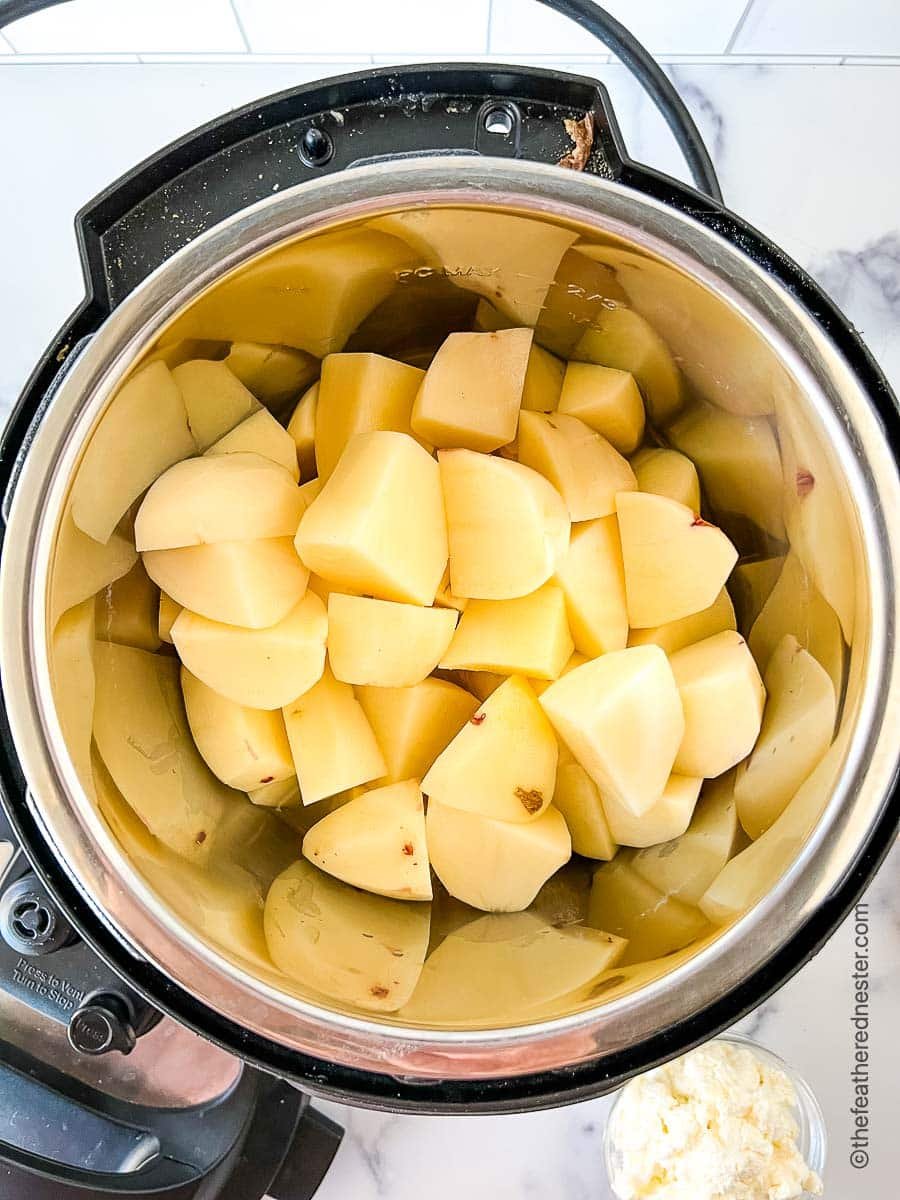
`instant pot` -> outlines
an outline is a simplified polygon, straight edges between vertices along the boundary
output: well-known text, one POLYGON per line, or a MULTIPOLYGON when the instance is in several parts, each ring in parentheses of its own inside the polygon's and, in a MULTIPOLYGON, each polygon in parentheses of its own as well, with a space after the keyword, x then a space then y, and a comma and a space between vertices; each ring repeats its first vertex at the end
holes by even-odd
MULTIPOLYGON (((67 1007, 41 998, 46 1017, 65 1026, 99 993, 110 1025, 130 1044, 163 1013, 250 1066, 320 1097, 408 1112, 508 1112, 568 1103, 603 1093, 726 1028, 782 985, 831 935, 877 869, 896 832, 900 672, 896 651, 900 491, 896 400, 855 330, 814 282, 774 244, 722 205, 709 159, 667 79, 626 33, 592 4, 563 0, 549 5, 599 33, 650 87, 689 157, 696 190, 629 159, 605 89, 590 79, 527 68, 456 64, 367 71, 283 92, 222 117, 161 151, 96 198, 76 218, 88 294, 35 369, 8 423, 0 453, 3 535, 0 565, 3 806, 45 913, 67 933, 61 943, 10 955, 0 986, 35 1004, 22 961, 62 978, 61 956, 74 955, 103 978, 67 1007), (347 346, 424 360, 450 328, 469 328, 482 301, 510 322, 535 326, 537 342, 564 357, 612 311, 632 313, 651 338, 647 360, 635 368, 659 444, 690 442, 708 504, 749 563, 789 559, 830 613, 838 644, 839 717, 834 743, 804 791, 803 802, 759 856, 759 885, 748 890, 746 910, 670 958, 611 971, 601 985, 473 1021, 411 1020, 344 1009, 282 977, 233 932, 213 931, 203 914, 134 854, 127 819, 113 820, 81 782, 62 732, 52 683, 50 598, 67 500, 91 435, 137 364, 183 353, 220 358, 234 339, 283 344, 316 358, 347 346), (318 266, 336 246, 343 246, 340 273, 318 266), (340 320, 326 321, 338 291, 345 298, 340 320)), ((773 601, 783 628, 807 646, 813 635, 809 604, 785 586, 773 601)), ((34 918, 12 904, 25 942, 34 918)))

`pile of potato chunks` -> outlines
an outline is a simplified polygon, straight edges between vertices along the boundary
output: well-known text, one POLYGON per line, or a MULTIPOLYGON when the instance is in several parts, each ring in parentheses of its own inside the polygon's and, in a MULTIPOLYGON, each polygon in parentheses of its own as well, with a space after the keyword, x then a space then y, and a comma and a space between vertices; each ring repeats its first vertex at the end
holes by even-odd
POLYGON ((742 563, 728 535, 702 517, 699 476, 691 458, 656 438, 648 394, 659 371, 676 371, 657 335, 632 311, 619 338, 641 369, 625 370, 622 350, 585 346, 566 362, 481 301, 474 330, 450 333, 424 368, 371 352, 329 352, 321 362, 301 350, 237 341, 218 359, 156 356, 125 384, 88 446, 60 532, 60 553, 78 559, 78 580, 59 570, 51 603, 59 672, 91 659, 94 677, 59 715, 83 779, 95 755, 142 822, 167 849, 201 867, 213 853, 237 792, 284 817, 302 836, 302 852, 267 891, 266 934, 271 958, 290 976, 305 978, 321 930, 297 896, 328 908, 331 951, 317 948, 315 988, 367 1008, 440 1021, 446 980, 467 973, 469 1016, 478 1020, 479 956, 490 955, 484 1019, 497 1009, 504 949, 540 941, 528 969, 554 978, 556 994, 573 993, 618 963, 642 963, 679 950, 736 915, 756 896, 745 858, 779 819, 799 820, 795 796, 811 784, 833 737, 844 649, 834 612, 807 587, 801 623, 820 645, 800 645, 785 614, 790 573, 804 573, 796 558, 742 563), (574 854, 595 862, 586 923, 554 930, 525 909, 574 854), (427 956, 433 877, 463 906, 508 915, 503 926, 462 923, 427 956), (728 582, 751 634, 739 634, 728 582), (375 905, 366 894, 414 903, 375 905))

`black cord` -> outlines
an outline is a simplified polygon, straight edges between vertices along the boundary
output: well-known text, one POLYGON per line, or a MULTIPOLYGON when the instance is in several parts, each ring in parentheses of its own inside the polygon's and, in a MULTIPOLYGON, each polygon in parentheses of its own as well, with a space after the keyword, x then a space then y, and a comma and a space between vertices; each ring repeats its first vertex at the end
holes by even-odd
POLYGON ((592 0, 537 0, 541 4, 577 23, 607 46, 635 77, 652 100, 666 121, 688 165, 697 187, 721 204, 723 198, 714 165, 692 116, 670 80, 647 50, 624 26, 592 0))
POLYGON ((24 17, 61 3, 67 2, 67 0, 0 0, 0 31, 5 26, 24 17))

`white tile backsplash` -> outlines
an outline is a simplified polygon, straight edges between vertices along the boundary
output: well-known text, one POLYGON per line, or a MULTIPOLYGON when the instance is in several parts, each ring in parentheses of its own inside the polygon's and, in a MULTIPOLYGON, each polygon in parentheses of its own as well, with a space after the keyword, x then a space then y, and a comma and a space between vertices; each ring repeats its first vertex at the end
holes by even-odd
POLYGON ((5 29, 5 36, 17 52, 32 54, 70 53, 89 54, 183 51, 243 51, 246 46, 229 0, 74 0, 14 22, 5 29))
POLYGON ((859 55, 900 55, 900 3, 896 0, 768 0, 755 0, 732 49, 736 51, 774 54, 793 53, 859 55))

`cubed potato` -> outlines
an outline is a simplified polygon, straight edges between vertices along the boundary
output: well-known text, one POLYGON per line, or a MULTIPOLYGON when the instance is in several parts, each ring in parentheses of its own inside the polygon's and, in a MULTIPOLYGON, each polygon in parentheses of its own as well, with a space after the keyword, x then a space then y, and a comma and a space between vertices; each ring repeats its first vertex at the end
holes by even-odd
POLYGON ((491 451, 514 440, 533 335, 532 330, 518 328, 492 333, 453 332, 443 342, 426 373, 413 406, 411 422, 413 433, 430 444, 442 448, 462 447, 477 451, 491 451))
POLYGON ((699 479, 693 462, 685 455, 668 448, 648 447, 635 454, 630 461, 640 491, 665 496, 686 506, 696 513, 700 511, 701 501, 699 479))
POLYGON ((452 609, 422 607, 331 592, 328 599, 328 647, 330 663, 336 678, 342 682, 380 687, 410 687, 421 682, 433 671, 451 642, 459 615, 452 609))
POLYGON ((680 837, 641 849, 630 859, 630 865, 639 876, 667 897, 671 896, 687 904, 696 906, 710 885, 741 845, 741 834, 733 791, 735 773, 729 773, 705 784, 688 828, 680 837))
POLYGON ((423 798, 417 780, 406 780, 372 790, 350 801, 315 824, 303 838, 303 855, 318 868, 362 890, 396 899, 413 900, 431 900, 432 895, 423 798))
POLYGON ((450 581, 454 595, 491 600, 504 600, 527 595, 548 581, 568 551, 570 523, 565 503, 550 483, 541 474, 516 462, 463 449, 439 451, 438 457, 447 519, 450 581))
POLYGON ((179 665, 176 659, 117 644, 97 642, 94 648, 96 695, 94 714, 94 737, 101 757, 120 792, 154 836, 175 853, 198 863, 208 860, 219 829, 234 804, 242 802, 241 794, 226 787, 211 773, 195 747, 185 713, 179 680, 179 665))
POLYGON ((639 818, 657 802, 671 773, 684 731, 684 718, 675 679, 664 652, 654 645, 610 652, 569 672, 544 692, 539 701, 561 739, 599 787, 602 796, 614 798, 639 818))
POLYGON ((536 344, 532 344, 529 356, 522 393, 521 408, 525 410, 549 413, 557 410, 566 370, 566 363, 536 344))
POLYGON ((173 549, 148 551, 143 554, 143 564, 148 575, 180 606, 211 620, 247 628, 263 629, 280 622, 300 601, 306 592, 309 573, 298 557, 290 537, 244 541, 225 541, 173 549))
POLYGON ((513 327, 514 322, 503 314, 486 299, 480 299, 477 304, 472 322, 473 330, 479 332, 492 332, 507 329, 513 327))
POLYGON ((631 455, 640 444, 644 434, 645 418, 643 400, 633 376, 629 372, 589 363, 570 362, 566 368, 557 411, 577 418, 601 435, 622 455, 631 455))
POLYGON ((421 780, 439 755, 466 724, 478 707, 478 701, 464 689, 444 680, 429 678, 414 686, 404 687, 383 687, 361 686, 356 689, 356 696, 371 726, 386 763, 387 779, 394 782, 412 778, 421 780))
POLYGON ((627 949, 620 961, 625 965, 656 959, 680 949, 710 932, 707 920, 701 911, 672 896, 666 896, 637 874, 621 854, 615 860, 600 867, 594 875, 589 904, 588 924, 628 941, 627 949))
POLYGON ((736 631, 725 631, 680 650, 671 656, 670 662, 684 711, 685 730, 673 768, 678 774, 711 778, 717 777, 742 760, 752 751, 760 731, 766 692, 756 664, 745 640, 736 631))
POLYGON ((170 333, 164 333, 157 348, 146 359, 147 364, 160 360, 171 370, 187 361, 200 358, 205 359, 222 359, 228 354, 229 343, 220 339, 200 339, 192 338, 172 340, 170 333))
POLYGON ((340 353, 327 356, 323 361, 315 417, 315 454, 318 476, 323 482, 329 478, 349 441, 358 434, 379 430, 390 430, 411 434, 410 419, 414 400, 424 377, 424 371, 378 354, 366 353, 340 353))
POLYGON ((735 567, 729 581, 729 589, 733 598, 736 615, 742 631, 746 632, 751 629, 780 576, 786 559, 782 555, 763 559, 741 562, 735 567))
POLYGON ((189 427, 182 394, 171 373, 162 362, 154 362, 134 374, 119 390, 91 436, 74 479, 71 496, 71 516, 77 528, 95 540, 105 544, 133 502, 168 468, 196 453, 196 446, 189 427))
POLYGON ((344 454, 337 468, 303 516, 294 542, 300 556, 309 569, 343 591, 371 595, 376 598, 423 605, 432 604, 448 559, 446 525, 438 464, 411 436, 391 431, 378 431, 357 436, 344 454))
POLYGON ((310 480, 316 473, 315 436, 318 403, 319 385, 317 381, 304 393, 293 412, 287 427, 287 431, 294 441, 301 479, 310 480))
POLYGON ((564 414, 547 415, 539 413, 522 412, 519 419, 518 450, 519 462, 534 469, 547 478, 562 496, 572 521, 579 522, 610 515, 616 511, 616 494, 637 487, 633 471, 627 462, 609 442, 578 419, 564 414))
POLYGON ((401 1011, 403 1019, 432 1025, 506 1027, 586 984, 622 958, 626 943, 612 934, 574 925, 555 929, 548 921, 529 912, 485 916, 450 933, 428 958, 411 999, 401 1011))
POLYGON ((225 541, 243 541, 294 536, 303 509, 297 484, 286 469, 257 454, 244 452, 189 459, 172 467, 153 484, 140 506, 135 521, 135 540, 138 551, 160 550, 225 541))
POLYGON ((501 685, 483 704, 434 762, 422 781, 422 789, 428 797, 441 803, 496 819, 515 822, 530 822, 546 809, 552 799, 558 755, 557 742, 551 726, 525 679, 514 676, 501 685))
POLYGON ((371 726, 350 685, 337 681, 327 663, 318 682, 282 710, 304 805, 309 805, 348 789, 387 775, 387 766, 371 726))
POLYGON ((90 598, 128 573, 137 561, 137 554, 131 539, 122 532, 113 532, 105 543, 100 543, 84 533, 76 526, 72 517, 70 503, 65 509, 59 527, 50 586, 50 622, 52 627, 64 612, 90 598))
POLYGON ((162 590, 159 594, 158 619, 158 633, 160 641, 169 644, 174 644, 171 635, 171 628, 184 606, 179 604, 162 590))
POLYGON ((187 717, 197 749, 214 775, 230 787, 248 791, 273 783, 291 779, 295 773, 281 713, 248 708, 216 693, 182 666, 181 683, 187 717))
POLYGON ((171 628, 174 644, 185 666, 208 686, 234 702, 256 709, 273 710, 282 707, 309 690, 320 678, 324 668, 327 619, 325 607, 316 595, 307 593, 281 621, 265 629, 249 629, 214 621, 184 609, 171 628))
POLYGON ((835 728, 836 704, 833 684, 826 671, 809 652, 803 649, 792 635, 786 635, 771 657, 764 677, 767 699, 760 735, 752 754, 738 774, 734 789, 739 821, 749 836, 755 839, 771 825, 824 756, 832 740, 835 728))
POLYGON ((660 797, 648 810, 638 817, 610 795, 602 800, 611 835, 619 845, 634 847, 647 847, 679 837, 687 830, 704 780, 673 774, 669 779, 660 797))
POLYGON ((616 855, 618 847, 611 833, 604 811, 598 787, 581 765, 576 761, 564 743, 561 743, 554 796, 554 806, 562 813, 570 833, 573 852, 589 858, 609 861, 616 855))
POLYGON ((290 978, 330 999, 373 1012, 393 1012, 407 1002, 420 976, 429 941, 430 915, 428 905, 402 903, 360 892, 324 874, 305 861, 296 862, 274 881, 267 895, 265 907, 265 937, 274 964, 290 978))
POLYGON ((566 617, 565 598, 557 584, 549 583, 529 595, 506 601, 471 600, 460 618, 455 634, 440 664, 445 669, 459 668, 554 679, 560 675, 574 648, 566 617))
POLYGON ((570 859, 572 846, 567 826, 561 813, 550 805, 536 821, 516 823, 488 818, 431 800, 429 804, 426 827, 431 866, 450 895, 475 908, 490 912, 518 912, 529 906, 546 880, 570 859))
POLYGON ((568 360, 589 325, 593 323, 599 308, 627 302, 627 297, 610 266, 590 256, 591 248, 583 243, 573 247, 563 256, 535 327, 536 341, 568 360))
MULTIPOLYGON (((586 656, 576 651, 570 657, 559 676, 560 678, 572 670, 590 660, 586 656)), ((528 680, 530 686, 537 696, 539 696, 550 687, 555 680, 535 678, 531 677, 528 680)), ((497 677, 502 681, 502 677, 497 677)))
MULTIPOLYGON (((279 811, 284 810, 299 809, 302 804, 298 783, 296 775, 292 773, 289 777, 258 786, 248 791, 248 797, 255 805, 272 808, 279 811)), ((304 810, 312 814, 314 809, 304 810)))
POLYGON ((158 616, 160 589, 149 577, 139 560, 127 574, 102 589, 96 597, 96 636, 99 640, 128 645, 154 652, 160 645, 158 616))
POLYGON ((90 598, 68 609, 58 621, 54 630, 50 650, 50 677, 56 711, 66 748, 79 780, 89 793, 93 795, 93 775, 91 763, 91 745, 94 714, 95 682, 93 655, 95 640, 95 599, 90 598))
POLYGON ((466 597, 460 597, 453 594, 450 583, 449 562, 446 567, 434 599, 435 606, 454 609, 458 612, 464 611, 469 601, 466 597))
POLYGON ((439 673, 469 692, 483 702, 507 680, 508 675, 494 672, 477 670, 453 670, 439 673))
POLYGON ((211 445, 204 453, 208 456, 246 452, 255 453, 278 464, 287 470, 295 482, 299 482, 300 476, 296 448, 293 438, 266 409, 260 409, 211 445))
POLYGON ((628 638, 628 619, 626 604, 624 569, 617 520, 615 515, 577 524, 572 528, 568 553, 557 568, 556 579, 565 597, 568 622, 576 650, 589 658, 624 648, 628 638))
POLYGON ((171 374, 181 392, 187 414, 189 427, 199 450, 203 452, 260 408, 260 403, 223 361, 197 359, 180 364, 171 374))
POLYGON ((313 382, 319 374, 320 364, 317 358, 305 352, 284 346, 244 341, 234 341, 224 360, 225 364, 262 404, 280 415, 283 408, 313 382))
POLYGON ((689 508, 665 497, 640 492, 624 492, 617 495, 617 511, 623 558, 629 624, 634 628, 655 627, 697 613, 713 604, 720 593, 738 557, 735 547, 720 529, 704 521, 689 508))
POLYGON ((724 631, 736 629, 735 611, 727 590, 723 588, 711 606, 693 614, 658 626, 631 630, 628 637, 628 646, 657 644, 670 655, 687 646, 724 631))

